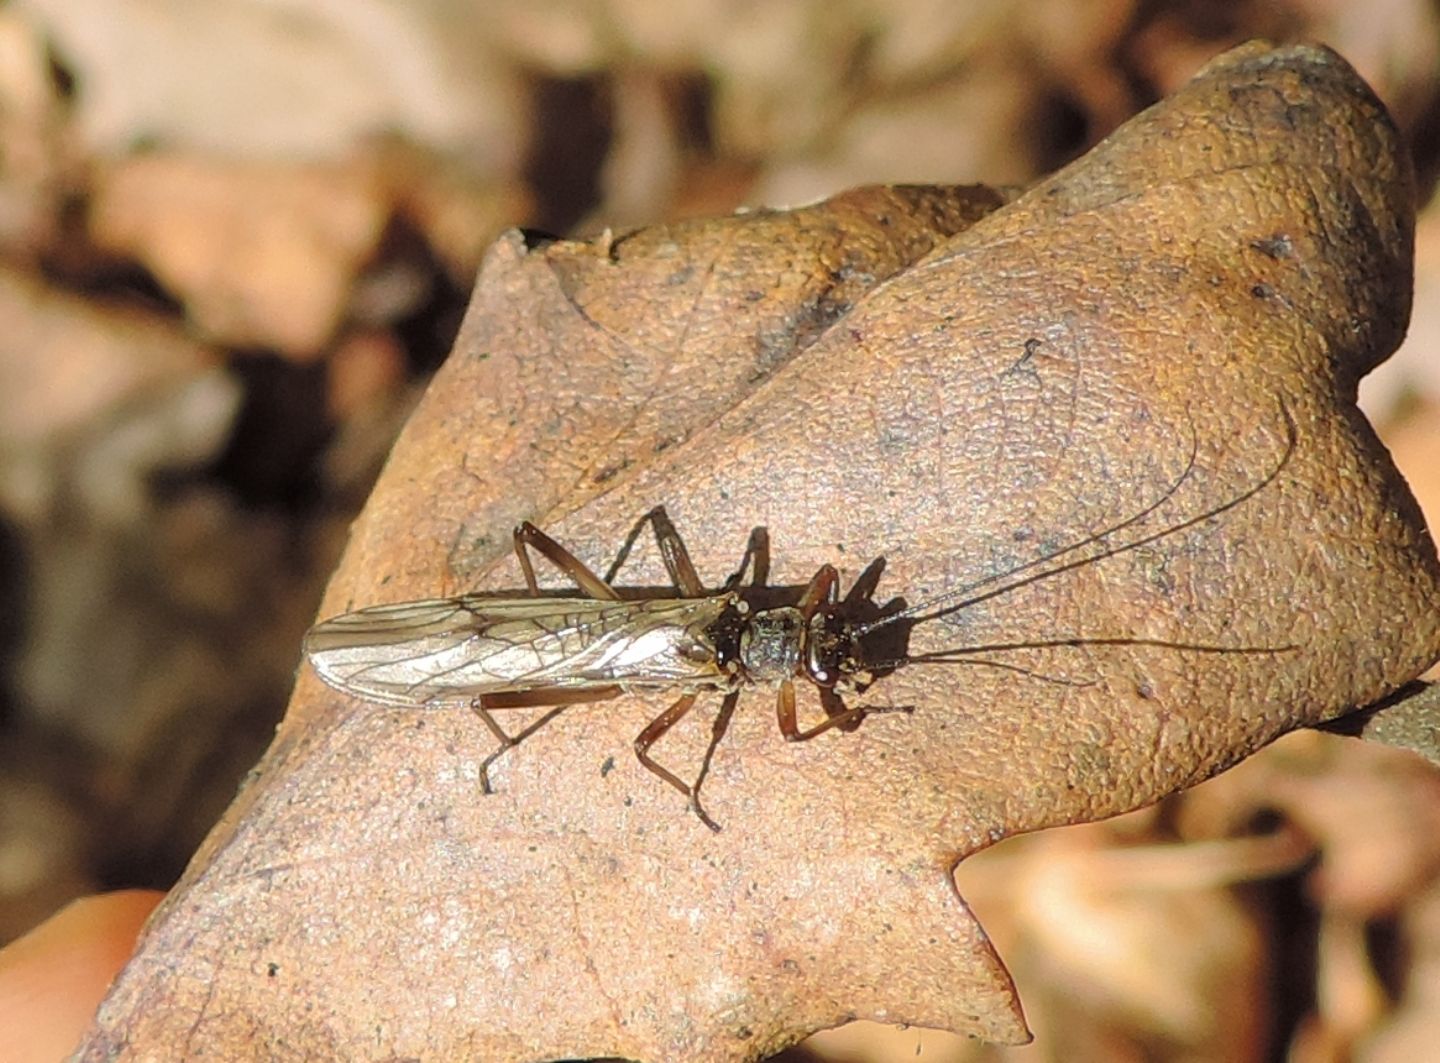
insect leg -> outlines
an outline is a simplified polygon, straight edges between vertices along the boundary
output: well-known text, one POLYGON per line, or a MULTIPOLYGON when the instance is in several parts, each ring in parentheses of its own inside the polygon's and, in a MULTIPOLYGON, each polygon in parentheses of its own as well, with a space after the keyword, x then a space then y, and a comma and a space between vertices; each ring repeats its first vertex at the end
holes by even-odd
POLYGON ((729 591, 740 585, 744 578, 747 567, 753 566, 752 587, 766 587, 770 563, 770 548, 768 532, 763 526, 752 529, 739 567, 723 584, 723 590, 729 591))
POLYGON ((832 565, 824 564, 819 568, 807 587, 796 607, 800 612, 806 624, 823 604, 832 604, 838 601, 838 588, 839 578, 837 570, 832 565))
POLYGON ((852 732, 857 730, 866 714, 865 708, 853 708, 846 706, 842 698, 833 688, 817 686, 816 688, 822 706, 832 726, 844 732, 852 732))
POLYGON ((663 506, 656 506, 647 516, 653 527, 657 543, 668 572, 676 588, 686 597, 704 597, 705 590, 681 537, 668 516, 663 506))
POLYGON ((482 761, 479 771, 483 793, 489 794, 494 792, 489 780, 488 769, 499 757, 541 729, 570 705, 613 698, 621 692, 620 686, 570 690, 539 690, 500 694, 483 695, 470 702, 470 708, 488 727, 501 745, 482 761), (505 731, 491 714, 490 709, 553 706, 549 711, 514 735, 505 731))
POLYGON ((637 757, 645 768, 685 795, 691 808, 706 826, 717 833, 721 828, 704 811, 699 803, 696 787, 687 784, 672 772, 651 758, 648 753, 649 748, 686 715, 693 707, 698 697, 697 693, 690 693, 682 696, 659 716, 650 722, 634 740, 634 749, 637 757))
POLYGON ((828 717, 812 727, 802 730, 797 723, 796 701, 793 682, 786 680, 781 684, 777 698, 777 717, 779 729, 786 740, 792 742, 807 741, 835 727, 852 731, 867 711, 864 707, 847 707, 834 691, 821 688, 821 697, 828 717), (833 701, 825 703, 827 693, 833 701))
MULTIPOLYGON (((833 687, 816 684, 816 690, 828 720, 802 733, 796 726, 793 693, 786 709, 782 709, 781 728, 788 740, 807 740, 833 727, 849 732, 856 730, 867 711, 863 708, 848 708, 833 687), (788 718, 790 731, 785 731, 788 718)), ((798 606, 807 622, 824 605, 836 605, 839 600, 839 577, 834 566, 824 565, 817 571, 798 606)), ((873 571, 877 580, 882 564, 873 563, 866 569, 866 578, 873 571)), ((854 599, 854 588, 846 598, 847 604, 854 599)))
POLYGON ((580 589, 594 598, 604 600, 616 600, 620 597, 608 583, 596 575, 581 561, 548 535, 527 521, 517 526, 514 532, 514 545, 528 588, 532 594, 539 595, 539 589, 527 548, 534 548, 574 581, 580 589))
POLYGON ((656 506, 641 517, 631 529, 606 574, 605 582, 613 582, 630 554, 641 532, 647 524, 651 527, 672 583, 680 594, 687 597, 702 597, 706 593, 682 540, 663 506, 656 506))
POLYGON ((727 732, 736 709, 740 693, 739 689, 728 692, 712 725, 712 735, 703 758, 700 771, 692 788, 692 806, 698 816, 708 825, 718 828, 699 804, 699 791, 709 772, 715 751, 727 732))
POLYGON ((472 710, 488 727, 500 743, 498 747, 483 759, 479 769, 480 781, 483 793, 488 794, 495 793, 489 778, 489 768, 500 756, 540 729, 563 711, 565 706, 556 707, 547 712, 536 721, 513 736, 504 731, 482 703, 481 699, 477 699, 472 705, 472 710))

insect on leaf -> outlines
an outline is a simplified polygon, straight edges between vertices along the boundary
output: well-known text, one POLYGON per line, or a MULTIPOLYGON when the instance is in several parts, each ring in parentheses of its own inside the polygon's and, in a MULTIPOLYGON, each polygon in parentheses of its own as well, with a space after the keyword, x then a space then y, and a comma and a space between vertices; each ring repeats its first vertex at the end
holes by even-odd
MULTIPOLYGON (((472 593, 527 594, 509 530, 530 519, 601 576, 638 516, 664 504, 709 594, 722 588, 758 527, 769 537, 768 586, 791 605, 824 564, 871 590, 864 623, 920 602, 930 608, 866 630, 884 660, 855 702, 886 710, 803 743, 777 733, 775 685, 742 688, 703 785, 712 833, 630 753, 637 737, 677 699, 665 685, 566 708, 490 766, 494 794, 482 795, 479 773, 496 740, 465 707, 380 706, 303 673, 277 743, 160 914, 113 991, 81 1059, 107 1058, 112 1049, 171 1059, 202 1047, 216 1057, 750 1060, 854 1016, 948 1028, 1007 1043, 1028 1035, 1009 977, 952 883, 955 862, 1009 834, 1125 812, 1221 770, 1283 733, 1376 700, 1421 672, 1440 647, 1440 572, 1418 511, 1353 402, 1356 381, 1396 346, 1408 317, 1413 202, 1405 151, 1383 109, 1344 61, 1320 48, 1248 46, 1227 55, 1078 161, 966 228, 954 223, 973 192, 862 190, 796 213, 760 213, 528 251, 513 237, 491 250, 458 346, 397 446, 328 595, 324 613, 472 593), (876 244, 875 233, 934 223, 928 238, 876 244), (844 272, 831 268, 837 243, 856 255, 844 272)), ((648 753, 689 781, 701 773, 724 697, 711 690, 648 753)), ((672 594, 670 564, 643 535, 613 585, 646 600, 672 594)), ((796 683, 798 727, 827 718, 809 683, 796 683)), ((550 710, 494 709, 511 734, 550 710)), ((542 592, 594 598, 542 566, 542 592)))

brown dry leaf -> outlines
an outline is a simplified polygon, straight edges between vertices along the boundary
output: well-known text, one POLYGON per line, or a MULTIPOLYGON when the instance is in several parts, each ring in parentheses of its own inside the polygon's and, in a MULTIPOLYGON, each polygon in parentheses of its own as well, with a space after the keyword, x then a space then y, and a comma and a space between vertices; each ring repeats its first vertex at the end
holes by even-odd
POLYGON ((231 159, 153 153, 110 164, 98 175, 91 214, 92 235, 99 247, 138 258, 185 304, 187 314, 208 337, 240 347, 269 347, 296 357, 314 357, 337 330, 350 298, 356 274, 375 253, 391 212, 387 192, 370 165, 240 164, 231 159))
POLYGON ((1432 882, 1408 907, 1398 928, 1399 944, 1407 957, 1407 972, 1386 1022, 1356 1049, 1354 1058, 1362 1063, 1409 1063, 1426 1058, 1440 1041, 1440 880, 1432 882))
POLYGON ((211 461, 222 444, 241 395, 223 371, 213 351, 141 314, 98 307, 48 288, 22 273, 0 268, 0 391, 6 398, 0 410, 0 502, 11 520, 30 526, 63 510, 68 521, 77 521, 74 497, 82 496, 95 506, 92 515, 98 524, 125 523, 133 516, 146 479, 161 471, 211 461))
POLYGON ((1289 734, 1234 769, 1155 807, 1115 819, 1012 839, 964 862, 956 874, 959 887, 1014 971, 1037 1035, 1037 1057, 1074 1061, 1136 1059, 1234 1060, 1276 1058, 1276 1045, 1291 1040, 1289 1059, 1350 1059, 1359 1038, 1394 1020, 1394 1002, 1385 991, 1416 946, 1379 946, 1404 932, 1434 882, 1440 838, 1435 821, 1437 774, 1415 758, 1382 747, 1304 730, 1289 734), (1263 888, 1265 877, 1298 874, 1311 904, 1297 908, 1294 882, 1263 888), (1313 917, 1313 949, 1313 956, 1294 937, 1313 917), (1286 998, 1277 1016, 1273 988, 1286 998))
POLYGON ((840 181, 877 181, 896 172, 898 158, 904 160, 905 173, 927 178, 946 173, 981 173, 1003 185, 1027 182, 1037 174, 1030 151, 1043 94, 1030 75, 1034 71, 1028 59, 999 54, 967 65, 966 74, 897 100, 883 95, 850 108, 843 124, 821 148, 802 153, 787 153, 767 167, 758 185, 760 195, 770 202, 803 202, 840 181))
POLYGON ((1400 909, 1440 875, 1440 774, 1418 757, 1371 742, 1353 743, 1311 731, 1292 735, 1226 776, 1226 787, 1196 788, 1179 814, 1180 829, 1192 837, 1245 830, 1262 815, 1278 816, 1310 838, 1323 855, 1319 864, 1308 877, 1308 891, 1316 905, 1358 922, 1385 917, 1400 909))
MULTIPOLYGON (((629 756, 630 740, 671 698, 636 695, 568 711, 494 766, 495 796, 478 794, 477 770, 491 740, 468 712, 385 710, 325 691, 307 670, 273 751, 151 926, 80 1057, 375 1058, 542 1060, 609 1055, 644 1060, 749 1060, 855 1015, 955 1029, 1006 1042, 1027 1035, 1008 977, 950 879, 956 860, 1008 834, 1132 809, 1222 769, 1285 731, 1375 700, 1420 672, 1440 648, 1440 572, 1417 510, 1353 402, 1356 380, 1397 344, 1408 310, 1413 202, 1403 152, 1383 111, 1343 62, 1325 50, 1239 49, 1075 164, 913 262, 968 212, 942 195, 863 190, 793 215, 763 214, 530 253, 508 238, 489 257, 458 346, 395 450, 328 597, 328 610, 521 582, 507 536, 518 518, 536 519, 601 570, 639 513, 665 503, 710 583, 732 572, 751 528, 769 528, 776 585, 802 584, 825 561, 852 577, 875 556, 889 561, 878 593, 916 601, 1029 563, 1111 527, 1125 526, 1059 562, 1118 551, 914 628, 909 651, 1072 639, 1119 640, 991 651, 992 667, 908 666, 880 679, 865 702, 916 710, 869 717, 857 733, 788 746, 775 733, 768 692, 748 692, 705 787, 716 836, 629 756)), ((657 745, 655 755, 691 776, 710 728, 690 718, 657 745)), ((651 545, 621 575, 627 587, 664 582, 651 545)))
POLYGON ((1313 851, 1296 831, 1177 844, 1135 844, 1133 816, 1046 832, 998 846, 957 871, 958 884, 1015 972, 1037 1033, 1034 1057, 1069 1061, 1147 1059, 1222 1060, 1229 1063, 1265 1058, 1270 1004, 1265 986, 1271 967, 1263 914, 1250 899, 1227 887, 1295 870, 1313 851))
POLYGON ((12 260, 20 254, 29 254, 56 239, 65 180, 66 142, 62 133, 64 108, 44 39, 32 24, 12 7, 0 12, 0 157, 5 160, 0 172, 0 244, 12 260))
POLYGON ((521 70, 493 50, 494 18, 461 17, 456 9, 388 0, 330 9, 322 5, 275 6, 242 0, 213 0, 202 9, 184 0, 147 0, 139 4, 86 0, 25 0, 14 7, 45 36, 59 61, 79 74, 76 136, 89 152, 117 158, 140 144, 232 158, 343 159, 378 130, 389 130, 444 151, 465 152, 484 173, 512 173, 523 165, 531 127, 529 101, 521 70))

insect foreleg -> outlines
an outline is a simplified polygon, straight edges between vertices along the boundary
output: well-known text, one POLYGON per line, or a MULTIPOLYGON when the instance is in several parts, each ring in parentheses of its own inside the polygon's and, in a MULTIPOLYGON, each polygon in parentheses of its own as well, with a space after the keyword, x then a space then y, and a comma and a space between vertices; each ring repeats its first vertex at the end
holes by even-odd
POLYGON ((832 604, 838 601, 838 588, 839 578, 837 570, 831 565, 825 564, 819 568, 807 587, 796 607, 800 612, 803 619, 807 623, 820 607, 825 604, 832 604))
POLYGON ((865 709, 848 707, 841 697, 833 688, 817 686, 816 688, 822 706, 833 727, 845 732, 852 732, 858 729, 866 713, 865 709))
POLYGON ((794 684, 788 680, 781 684, 777 697, 777 717, 778 727, 783 737, 790 742, 808 741, 831 729, 854 730, 868 710, 862 707, 846 707, 840 697, 832 690, 820 688, 822 701, 827 713, 826 718, 812 727, 801 730, 798 725, 794 684), (833 700, 826 702, 826 693, 833 700))

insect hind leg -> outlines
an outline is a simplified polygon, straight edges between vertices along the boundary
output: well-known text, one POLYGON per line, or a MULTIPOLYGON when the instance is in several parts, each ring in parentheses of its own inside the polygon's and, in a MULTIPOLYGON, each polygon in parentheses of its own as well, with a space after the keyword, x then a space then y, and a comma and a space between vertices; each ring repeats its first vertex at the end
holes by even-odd
POLYGON ((495 793, 489 777, 489 769, 498 758, 539 730, 563 711, 565 706, 554 707, 515 735, 511 735, 502 728, 483 704, 483 699, 476 699, 471 706, 472 710, 486 725, 499 742, 499 746, 482 760, 479 770, 479 774, 482 792, 487 795, 495 793))
POLYGON ((470 704, 471 711, 483 722, 499 742, 499 746, 482 760, 479 770, 482 792, 488 795, 494 793, 489 777, 489 769, 498 758, 540 730, 571 705, 610 699, 622 692, 618 686, 565 691, 550 690, 485 695, 475 698, 470 704), (548 711, 513 735, 504 730, 491 713, 492 708, 550 707, 548 711))
POLYGON ((531 594, 538 596, 540 592, 529 550, 533 548, 574 581, 582 591, 594 598, 602 600, 617 600, 621 597, 611 586, 554 539, 527 520, 516 527, 513 534, 515 551, 523 572, 527 587, 531 594))
POLYGON ((704 812, 699 803, 699 791, 709 773, 715 751, 727 732, 736 709, 740 694, 740 690, 733 690, 726 695, 712 725, 712 734, 703 757, 701 768, 691 789, 692 797, 692 806, 700 818, 715 829, 719 829, 704 812))

